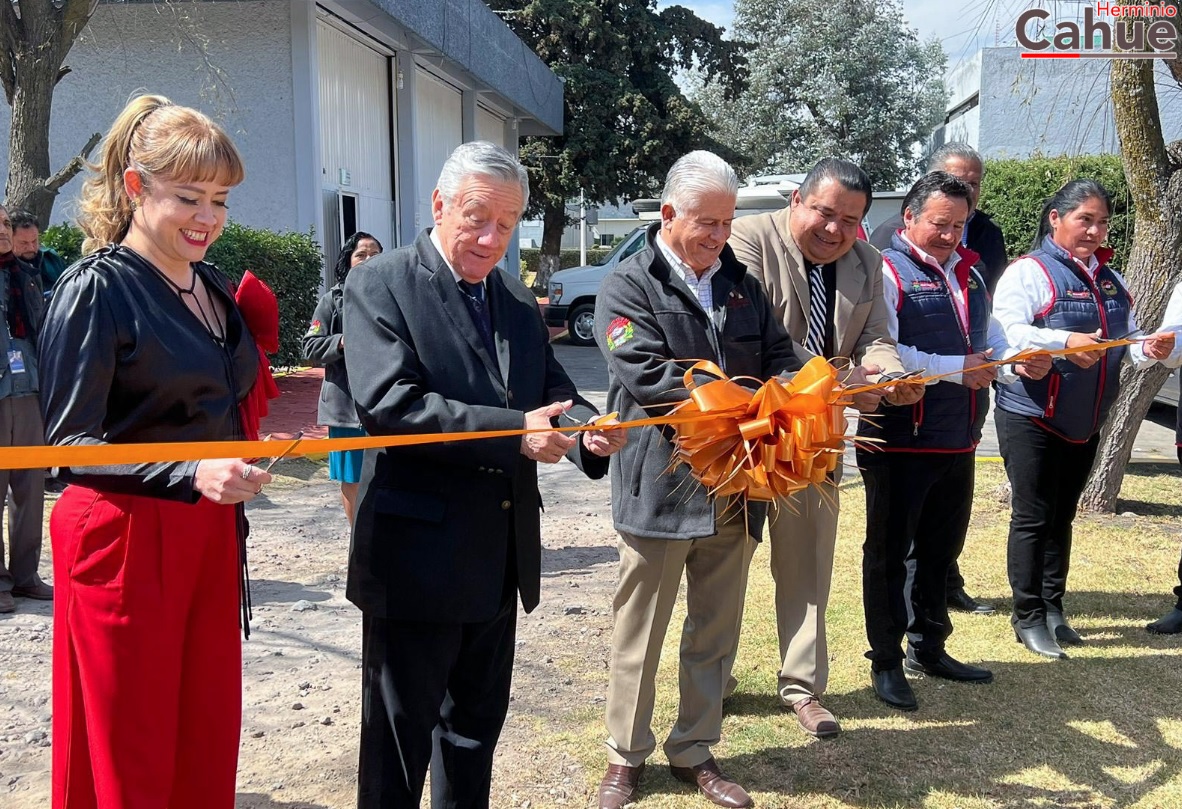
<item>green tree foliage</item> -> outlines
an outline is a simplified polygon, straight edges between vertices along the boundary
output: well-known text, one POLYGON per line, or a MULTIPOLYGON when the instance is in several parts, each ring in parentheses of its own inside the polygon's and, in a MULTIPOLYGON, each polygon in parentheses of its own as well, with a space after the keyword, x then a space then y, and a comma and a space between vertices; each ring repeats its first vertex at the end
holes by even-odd
POLYGON ((905 25, 899 0, 790 0, 735 0, 734 36, 755 45, 749 55, 749 87, 733 100, 727 101, 727 87, 705 80, 693 95, 714 122, 713 132, 720 141, 747 157, 752 168, 759 173, 791 173, 805 171, 822 156, 837 155, 862 165, 878 189, 903 186, 920 171, 915 149, 942 120, 946 97, 943 82, 946 59, 939 41, 919 42, 915 30, 905 25))
POLYGON ((544 224, 540 284, 544 284, 557 265, 562 230, 568 221, 564 205, 583 191, 589 204, 653 194, 674 159, 695 148, 719 148, 707 133, 707 121, 698 107, 684 96, 672 77, 677 71, 695 68, 720 83, 721 93, 735 94, 745 78, 745 46, 722 38, 723 31, 678 5, 656 12, 654 0, 490 0, 489 4, 564 82, 565 124, 561 138, 527 138, 521 148, 521 159, 530 171, 532 214, 541 214, 544 224))
POLYGON ((1109 191, 1113 199, 1113 209, 1107 243, 1115 252, 1111 265, 1122 273, 1127 266, 1134 231, 1134 212, 1133 201, 1127 186, 1121 159, 1113 155, 1088 156, 1038 157, 1022 160, 989 160, 986 164, 979 205, 1003 231, 1009 257, 1014 258, 1030 251, 1044 202, 1068 181, 1081 178, 1095 179, 1109 191))

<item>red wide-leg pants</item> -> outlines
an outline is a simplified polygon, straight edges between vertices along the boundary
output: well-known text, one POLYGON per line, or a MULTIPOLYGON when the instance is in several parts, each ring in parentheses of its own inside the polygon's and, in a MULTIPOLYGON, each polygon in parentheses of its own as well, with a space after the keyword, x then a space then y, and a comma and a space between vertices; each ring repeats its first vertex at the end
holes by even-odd
POLYGON ((130 495, 106 494, 70 485, 59 499, 51 517, 55 594, 54 608, 52 806, 60 809, 233 809, 241 717, 241 648, 238 613, 238 563, 234 509, 203 499, 192 505, 130 495))

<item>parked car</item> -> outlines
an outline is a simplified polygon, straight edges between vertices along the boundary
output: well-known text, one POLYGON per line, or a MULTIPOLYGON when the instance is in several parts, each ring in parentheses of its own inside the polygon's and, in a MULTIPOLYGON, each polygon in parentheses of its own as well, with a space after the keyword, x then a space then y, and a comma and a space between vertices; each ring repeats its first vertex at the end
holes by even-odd
POLYGON ((595 297, 604 276, 621 261, 645 246, 645 226, 633 230, 601 261, 597 264, 558 271, 551 278, 548 285, 548 303, 543 309, 543 316, 548 326, 568 329, 570 344, 585 346, 595 345, 594 320, 595 297))
POLYGON ((1179 407, 1179 372, 1175 371, 1170 374, 1166 379, 1161 388, 1155 396, 1154 401, 1167 406, 1175 407, 1179 407))

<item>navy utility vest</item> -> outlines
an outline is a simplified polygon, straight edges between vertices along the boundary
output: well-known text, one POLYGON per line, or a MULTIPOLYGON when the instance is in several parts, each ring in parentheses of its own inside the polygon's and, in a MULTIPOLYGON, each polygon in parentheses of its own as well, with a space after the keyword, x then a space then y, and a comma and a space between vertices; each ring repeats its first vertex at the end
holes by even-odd
MULTIPOLYGON (((1127 349, 1120 347, 1105 352, 1101 360, 1086 370, 1061 357, 1054 360, 1051 372, 1040 381, 1021 378, 1015 383, 998 386, 998 407, 1009 412, 1030 417, 1043 428, 1069 441, 1084 443, 1100 431, 1118 392, 1120 364, 1127 349)), ((1032 323, 1034 327, 1086 333, 1101 331, 1102 339, 1124 338, 1128 333, 1132 300, 1116 275, 1104 263, 1109 256, 1096 252, 1101 264, 1094 280, 1060 247, 1048 235, 1040 249, 1027 255, 1041 265, 1052 287, 1052 301, 1049 307, 1037 314, 1032 323)))
MULTIPOLYGON (((949 356, 964 355, 986 350, 991 304, 983 277, 975 265, 980 259, 976 253, 961 245, 957 251, 961 258, 957 268, 969 267, 967 281, 968 323, 963 322, 943 272, 920 260, 913 252, 913 248, 895 234, 883 257, 895 270, 899 280, 898 322, 899 328, 898 342, 925 352, 949 356)), ((879 449, 886 451, 923 452, 971 452, 979 441, 989 402, 988 388, 974 391, 958 383, 941 381, 927 387, 923 398, 912 406, 896 407, 885 404, 867 419, 860 420, 858 436, 882 439, 879 449)))

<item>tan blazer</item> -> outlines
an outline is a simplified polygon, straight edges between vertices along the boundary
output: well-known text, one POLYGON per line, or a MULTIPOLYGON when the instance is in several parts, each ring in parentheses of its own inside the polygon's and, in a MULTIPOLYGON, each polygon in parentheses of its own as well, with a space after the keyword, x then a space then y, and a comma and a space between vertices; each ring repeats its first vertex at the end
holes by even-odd
MULTIPOLYGON (((802 363, 813 356, 803 346, 807 333, 809 291, 804 259, 792 237, 789 227, 791 209, 786 208, 779 211, 735 218, 729 243, 737 257, 763 284, 769 299, 793 340, 802 363)), ((846 357, 859 364, 876 364, 885 372, 903 372, 903 368, 894 339, 889 336, 886 306, 882 288, 882 261, 880 253, 865 241, 857 240, 850 251, 836 262, 836 300, 834 310, 834 342, 837 357, 846 357)))

